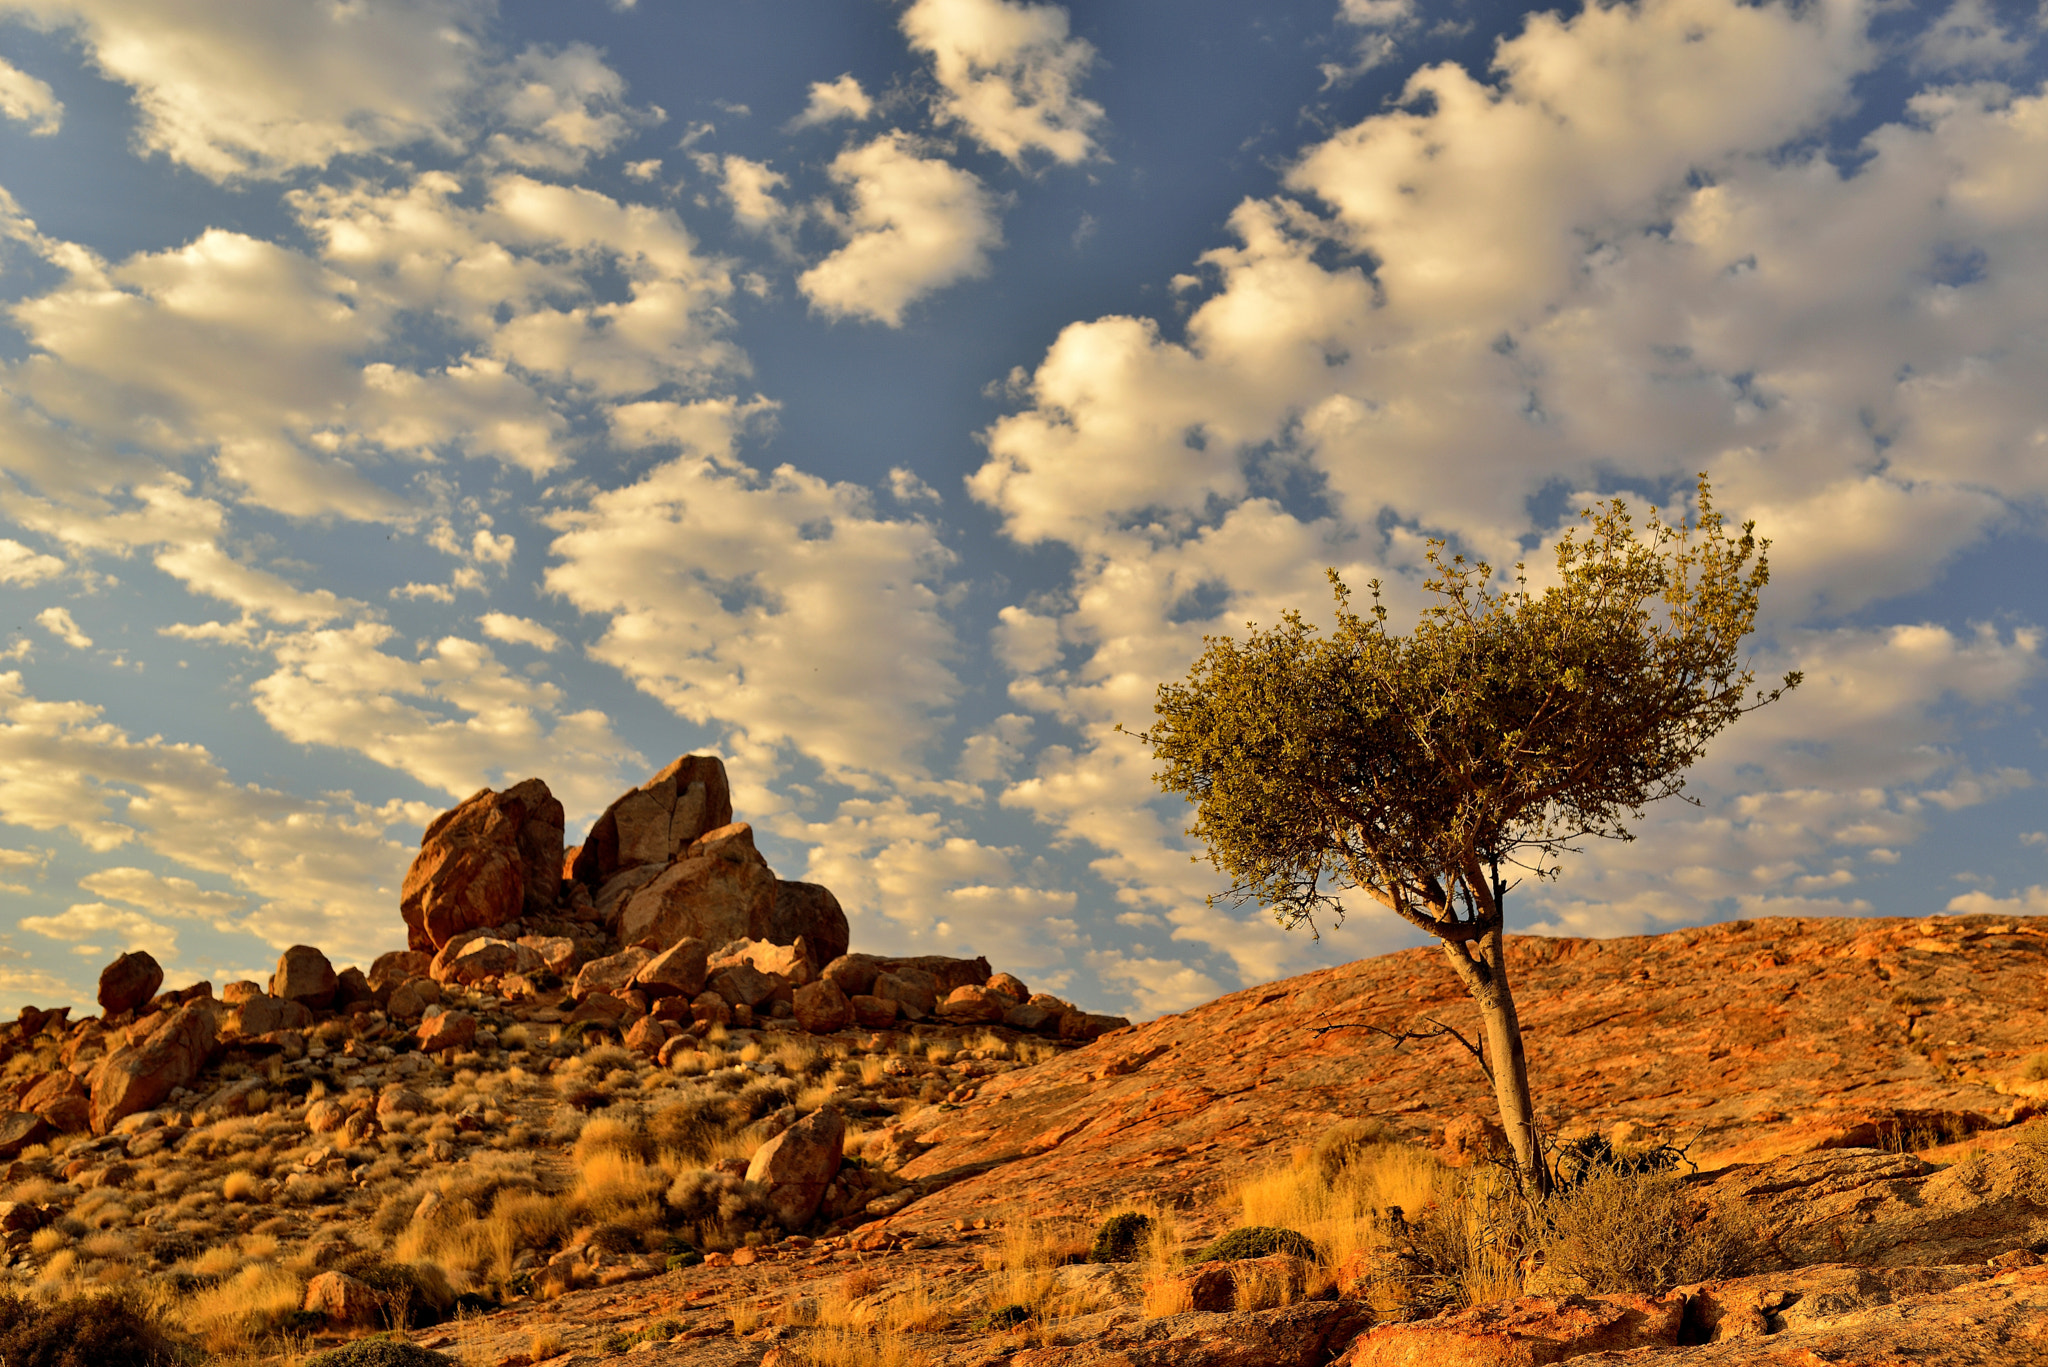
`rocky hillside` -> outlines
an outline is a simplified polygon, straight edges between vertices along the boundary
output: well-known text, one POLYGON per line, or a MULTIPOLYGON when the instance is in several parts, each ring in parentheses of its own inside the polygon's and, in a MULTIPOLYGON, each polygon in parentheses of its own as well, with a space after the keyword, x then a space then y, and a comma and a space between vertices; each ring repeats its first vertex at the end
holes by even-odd
POLYGON ((1747 1250, 1625 1294, 1573 1281, 1541 1255, 1448 1281, 1437 1229, 1486 1191, 1498 1137, 1478 1067, 1436 1027, 1472 1017, 1434 951, 1405 951, 1250 990, 1138 1027, 1080 1010, 980 961, 857 953, 829 890, 776 877, 734 816, 720 762, 687 755, 611 805, 580 845, 566 848, 561 809, 539 779, 472 797, 429 825, 392 925, 408 946, 340 971, 314 946, 287 949, 268 982, 166 987, 153 959, 125 954, 102 975, 99 1017, 27 1009, 0 1037, 3 1276, 41 1301, 121 1289, 158 1308, 178 1338, 226 1361, 291 1363, 380 1329, 418 1345, 350 1348, 339 1363, 565 1367, 595 1362, 910 1365, 1616 1362, 2040 1362, 2048 1333, 2048 1040, 2048 926, 1983 918, 1753 921, 1619 941, 1519 938, 1510 945, 1540 1105, 1555 1138, 1597 1155, 1687 1155, 1673 1175, 1630 1178, 1626 1226, 1664 1199, 1693 1243, 1747 1250), (1383 1192, 1335 1222, 1301 1202, 1332 1183, 1383 1192), (1099 1241, 1096 1226, 1118 1210, 1151 1222, 1142 1251, 1099 1241))

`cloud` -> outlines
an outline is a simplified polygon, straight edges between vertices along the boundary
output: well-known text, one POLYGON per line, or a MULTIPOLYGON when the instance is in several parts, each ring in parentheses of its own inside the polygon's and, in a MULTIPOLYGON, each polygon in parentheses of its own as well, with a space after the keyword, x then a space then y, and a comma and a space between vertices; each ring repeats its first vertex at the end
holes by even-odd
POLYGON ((1913 46, 1911 65, 1915 73, 1936 73, 1993 72, 2017 66, 2025 60, 2034 43, 2017 37, 2004 27, 1985 0, 1955 0, 1934 24, 1921 33, 1913 46))
POLYGON ((79 626, 67 608, 53 606, 38 613, 35 620, 55 637, 75 649, 90 649, 94 641, 79 626))
POLYGON ((777 197, 776 191, 788 183, 787 177, 762 163, 729 154, 718 161, 722 192, 731 205, 734 223, 743 231, 770 239, 787 250, 789 246, 788 234, 794 223, 794 211, 777 197))
MULTIPOLYGON (((72 942, 104 940, 124 951, 147 950, 161 960, 175 963, 177 958, 177 935, 173 928, 132 909, 97 902, 73 905, 55 916, 27 916, 18 922, 21 929, 53 939, 72 942)), ((96 944, 92 952, 102 952, 96 944)))
POLYGON ((1399 54, 1399 37, 1418 26, 1414 0, 1341 0, 1337 16, 1339 22, 1358 30, 1352 61, 1339 63, 1324 63, 1320 68, 1325 88, 1348 81, 1391 61, 1399 54))
POLYGON ((27 124, 32 135, 41 136, 53 135, 60 131, 64 107, 47 83, 0 58, 0 117, 27 124))
POLYGON ((850 72, 828 82, 822 81, 811 83, 806 108, 790 123, 792 128, 819 126, 843 119, 858 123, 867 120, 875 104, 850 72))
POLYGON ((95 871, 79 880, 79 886, 89 893, 167 916, 204 921, 221 930, 236 929, 236 919, 248 910, 248 897, 203 889, 193 880, 130 866, 114 866, 95 871))
POLYGON ((19 542, 11 539, 0 538, 0 583, 28 586, 46 581, 64 573, 65 565, 62 560, 36 552, 19 542))
POLYGON ((1999 898, 1982 891, 1974 891, 1956 896, 1949 901, 1946 910, 1957 915, 2031 916, 2048 915, 2048 887, 2035 885, 2010 897, 1999 898))
POLYGON ((479 618, 479 625, 485 635, 504 642, 527 645, 546 653, 554 652, 561 644, 560 637, 546 626, 528 619, 500 612, 490 612, 479 618))
POLYGON ((941 123, 956 123, 978 142, 1016 164, 1032 151, 1042 151, 1061 164, 1076 164, 1096 154, 1094 134, 1105 116, 1101 106, 1078 95, 1078 88, 1094 61, 1094 49, 1086 41, 1070 36, 1067 10, 1057 5, 1014 4, 1004 0, 915 0, 899 21, 912 49, 930 56, 941 92, 933 115, 941 123))
POLYGON ((798 278, 799 287, 814 309, 832 318, 867 318, 897 328, 908 305, 949 284, 987 273, 989 252, 1002 244, 1001 226, 994 198, 975 175, 940 158, 918 156, 915 140, 899 131, 842 152, 830 165, 831 177, 846 188, 851 204, 843 218, 833 218, 846 243, 798 278))
POLYGON ((545 585, 581 611, 608 619, 603 636, 588 650, 682 717, 732 728, 760 746, 785 746, 814 759, 832 776, 913 778, 923 771, 922 753, 959 686, 947 663, 956 651, 937 588, 953 559, 928 523, 877 515, 868 492, 783 466, 763 475, 720 455, 690 452, 664 463, 631 485, 593 495, 585 507, 551 515, 556 534, 545 585))
POLYGON ((664 118, 660 110, 634 111, 625 104, 625 80, 588 44, 572 43, 557 52, 531 46, 506 65, 490 73, 487 97, 502 127, 490 137, 484 148, 489 157, 519 166, 561 174, 580 172, 592 157, 609 151, 633 132, 659 123, 664 118))

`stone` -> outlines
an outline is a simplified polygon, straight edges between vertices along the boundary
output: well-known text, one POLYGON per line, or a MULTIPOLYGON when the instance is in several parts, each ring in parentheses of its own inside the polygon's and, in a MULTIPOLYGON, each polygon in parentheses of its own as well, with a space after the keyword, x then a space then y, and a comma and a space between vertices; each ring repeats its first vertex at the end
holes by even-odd
POLYGON ((708 956, 707 965, 712 972, 739 964, 746 964, 761 972, 782 978, 794 987, 803 985, 817 978, 818 966, 805 941, 799 938, 792 943, 745 939, 730 942, 708 956))
POLYGON ((615 1028, 621 1027, 639 1014, 629 1002, 605 992, 595 992, 585 999, 564 1019, 571 1024, 591 1022, 615 1028))
POLYGON ((260 984, 250 980, 239 980, 225 984, 220 995, 220 1001, 227 1006, 238 1006, 249 1000, 266 995, 264 987, 260 984))
POLYGON ((89 1129, 91 1122, 90 1092, 78 1077, 67 1070, 58 1070, 45 1075, 23 1093, 18 1103, 21 1110, 36 1114, 57 1131, 71 1133, 89 1129))
POLYGON ((859 995, 871 995, 876 978, 882 970, 885 961, 874 955, 847 953, 830 960, 819 975, 830 980, 850 998, 859 995))
POLYGON ((1059 1021, 1066 1013, 1055 1013, 1029 1002, 1009 1008, 1004 1014, 1003 1023, 1010 1028, 1025 1032, 1035 1033, 1044 1032, 1049 1028, 1056 1034, 1059 1021))
POLYGON ((376 1107, 376 1116, 379 1122, 389 1128, 393 1122, 411 1116, 429 1114, 433 1109, 432 1104, 425 1096, 401 1084, 390 1084, 381 1090, 376 1107))
POLYGON ((687 754, 670 763, 640 787, 620 796, 602 813, 568 865, 570 877, 595 890, 623 870, 649 865, 663 866, 707 832, 732 823, 729 783, 721 759, 687 754))
POLYGON ((420 1050, 427 1053, 466 1048, 474 1042, 478 1028, 477 1018, 469 1012, 445 1010, 422 1022, 416 1033, 420 1050))
POLYGON ((308 1281, 303 1308, 304 1312, 318 1315, 331 1327, 367 1327, 376 1325, 382 1317, 383 1301, 378 1292, 366 1282, 342 1272, 331 1270, 316 1275, 308 1281))
POLYGON ((819 964, 827 963, 845 954, 849 943, 849 927, 843 908, 831 891, 822 885, 777 879, 766 939, 781 944, 795 944, 800 938, 809 945, 819 964))
POLYGON ((578 973, 571 988, 571 996, 579 1002, 597 993, 621 995, 632 983, 638 971, 655 957, 649 950, 634 945, 614 955, 592 960, 585 964, 578 973))
POLYGON ((368 981, 366 974, 359 968, 351 966, 342 970, 338 975, 334 1003, 336 1010, 346 1012, 360 1004, 374 1004, 375 994, 368 981))
POLYGON ((99 980, 97 1000, 104 1015, 111 1016, 135 1010, 152 999, 161 985, 164 977, 161 965, 145 951, 133 951, 119 956, 102 970, 99 980))
MULTIPOLYGON (((1298 1300, 1314 1266, 1305 1259, 1285 1254, 1276 1254, 1258 1258, 1199 1264, 1179 1276, 1190 1309, 1200 1312, 1229 1312, 1237 1308, 1241 1282, 1249 1294, 1257 1295, 1262 1291, 1283 1303, 1298 1300)), ((1249 1306, 1245 1308, 1269 1308, 1265 1306, 1249 1306)))
POLYGON ((246 1036, 259 1036, 282 1030, 305 1030, 314 1023, 313 1012, 303 1003, 265 994, 260 994, 244 1000, 226 1016, 225 1026, 229 1031, 246 1036))
POLYGON ((936 996, 941 999, 962 985, 985 985, 992 975, 991 966, 985 957, 966 959, 945 956, 925 955, 886 960, 885 967, 899 973, 905 969, 913 969, 930 977, 936 996))
POLYGON ((25 1004, 17 1015, 17 1027, 20 1039, 29 1042, 48 1031, 62 1031, 67 1023, 70 1006, 45 1010, 25 1004))
POLYGON ((840 1171, 846 1128, 844 1118, 836 1108, 828 1105, 801 1119, 761 1146, 747 1165, 746 1180, 763 1186, 768 1204, 785 1229, 795 1233, 807 1225, 816 1213, 830 1184, 840 1171))
POLYGON ((485 788, 430 823, 401 888, 401 913, 408 927, 408 948, 417 951, 436 951, 462 931, 506 924, 525 913, 546 914, 559 903, 564 811, 540 779, 529 779, 501 793, 485 788))
POLYGON ((1083 1340, 1020 1348, 983 1363, 1002 1362, 1008 1367, 1199 1367, 1324 1367, 1371 1319, 1366 1306, 1346 1301, 1310 1301, 1275 1309, 1233 1314, 1187 1314, 1158 1319, 1120 1316, 1083 1340))
POLYGON ((428 975, 434 955, 426 950, 405 950, 382 953, 374 960, 367 976, 374 991, 381 992, 394 988, 409 979, 428 975))
POLYGON ((159 1105, 175 1090, 195 1082, 217 1043, 215 1005, 209 1000, 178 1007, 146 1040, 114 1050, 95 1070, 91 1089, 92 1129, 102 1135, 124 1118, 159 1105))
POLYGON ((1676 1347, 1685 1308, 1685 1296, 1672 1295, 1657 1299, 1636 1295, 1619 1294, 1602 1296, 1524 1297, 1479 1306, 1419 1323, 1378 1326, 1357 1339, 1337 1361, 1344 1367, 1523 1367, 1560 1362, 1593 1353, 1676 1347))
POLYGON ((888 1029, 898 1020, 899 1005, 895 1000, 866 994, 851 996, 850 1002, 856 1022, 860 1027, 868 1029, 888 1029))
POLYGON ((307 1129, 314 1134, 335 1133, 342 1129, 349 1116, 348 1110, 334 1099, 328 1098, 313 1102, 308 1108, 304 1118, 307 1129))
POLYGON ((537 951, 518 943, 486 936, 467 942, 443 967, 440 982, 473 985, 514 973, 523 974, 537 973, 546 967, 545 962, 537 951))
POLYGON ((539 955, 547 970, 559 976, 570 977, 579 968, 584 960, 575 940, 567 936, 528 935, 520 937, 517 943, 530 949, 539 955))
POLYGON ((338 977, 328 957, 316 947, 296 944, 283 952, 270 984, 270 995, 300 1004, 314 1011, 327 1010, 333 1005, 338 983, 338 977))
POLYGON ((936 1009, 941 1020, 953 1024, 992 1024, 1002 1021, 1008 1010, 1012 1009, 1012 1000, 983 986, 969 985, 954 989, 936 1009))
POLYGON ((1011 998, 1011 1005, 1023 1005, 1030 1000, 1031 994, 1022 980, 1006 972, 992 974, 984 985, 989 991, 1011 998))
POLYGON ((1442 1153, 1445 1162, 1455 1167, 1472 1165, 1509 1152, 1505 1134, 1500 1125, 1488 1117, 1474 1113, 1465 1113, 1453 1117, 1444 1127, 1442 1139, 1442 1153))
POLYGON ((1125 1017, 1078 1011, 1070 1011, 1061 1017, 1058 1027, 1058 1038, 1071 1041, 1091 1041, 1112 1032, 1129 1028, 1131 1022, 1125 1017))
POLYGON ((672 996, 693 998, 704 990, 708 974, 707 946, 702 940, 686 938, 645 962, 633 975, 632 985, 646 992, 651 1000, 672 996))
POLYGON ((440 1004, 442 996, 440 985, 429 978, 422 977, 408 980, 392 992, 387 1004, 387 1013, 396 1019, 415 1020, 422 1016, 428 1006, 440 1004))
POLYGON ((692 1001, 691 1012, 693 1020, 700 1024, 727 1026, 733 1023, 733 1009, 726 999, 715 992, 707 990, 692 1001))
POLYGON ((925 1020, 935 1011, 938 1001, 937 984, 931 975, 915 968, 899 967, 881 973, 876 977, 872 995, 896 1002, 904 1016, 914 1021, 925 1020))
POLYGON ((754 1008, 769 1000, 783 984, 783 980, 773 975, 760 972, 747 963, 741 963, 720 969, 707 980, 707 990, 715 993, 735 1007, 742 1005, 754 1008))
POLYGON ((651 1058, 657 1057, 669 1037, 668 1026, 651 1016, 645 1016, 634 1022, 626 1031, 622 1040, 623 1047, 651 1058))
POLYGON ((737 939, 766 939, 771 928, 776 878, 753 845, 751 828, 742 822, 708 832, 645 886, 622 900, 617 929, 622 942, 670 946, 685 938, 696 938, 715 946, 737 939))
POLYGON ((815 1034, 830 1034, 847 1028, 855 1022, 852 1000, 830 980, 821 979, 795 989, 792 1001, 795 1021, 806 1031, 815 1034))
POLYGON ((28 1146, 42 1142, 57 1134, 56 1129, 40 1115, 26 1111, 0 1112, 0 1160, 10 1160, 18 1156, 28 1146))

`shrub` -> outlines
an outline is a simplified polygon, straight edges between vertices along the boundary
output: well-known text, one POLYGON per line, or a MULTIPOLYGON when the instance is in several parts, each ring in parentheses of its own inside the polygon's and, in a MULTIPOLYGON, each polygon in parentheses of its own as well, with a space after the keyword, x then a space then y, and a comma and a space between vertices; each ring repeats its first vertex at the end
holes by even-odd
POLYGON ((1267 1226, 1252 1226, 1231 1231, 1196 1254, 1191 1261, 1197 1263, 1241 1260, 1286 1254, 1312 1261, 1317 1257, 1316 1247, 1308 1238, 1293 1230, 1267 1226))
POLYGON ((1335 1183, 1345 1171, 1369 1156, 1373 1149, 1401 1143, 1398 1133, 1383 1121, 1368 1118, 1339 1123, 1320 1135, 1311 1152, 1312 1161, 1325 1182, 1335 1183))
POLYGON ((0 1291, 0 1361, 11 1367, 175 1367, 178 1357, 152 1318, 131 1301, 113 1297, 79 1297, 52 1304, 39 1304, 0 1291))
POLYGON ((2020 1076, 2023 1081, 2031 1082, 2048 1081, 2048 1051, 2040 1051, 2023 1060, 2020 1070, 2020 1076))
POLYGON ((339 1348, 316 1354, 306 1359, 301 1367, 459 1367, 455 1358, 407 1342, 381 1339, 364 1339, 339 1348))
POLYGON ((1151 1217, 1141 1212, 1130 1211, 1113 1215, 1098 1228, 1088 1254, 1088 1261, 1092 1263, 1129 1263, 1137 1260, 1146 1237, 1154 1223, 1151 1217))
POLYGON ((1671 1174, 1610 1169, 1596 1173, 1542 1207, 1543 1228, 1536 1241, 1544 1254, 1546 1277, 1562 1285, 1592 1293, 1636 1292, 1658 1295, 1676 1285, 1753 1271, 1756 1260, 1753 1234, 1733 1216, 1700 1208, 1686 1196, 1683 1180, 1671 1174))

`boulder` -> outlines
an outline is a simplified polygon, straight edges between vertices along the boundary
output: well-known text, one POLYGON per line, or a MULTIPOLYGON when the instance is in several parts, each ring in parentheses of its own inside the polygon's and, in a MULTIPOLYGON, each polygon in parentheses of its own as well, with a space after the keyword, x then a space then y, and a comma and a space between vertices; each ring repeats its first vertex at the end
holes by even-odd
POLYGON ((886 960, 886 968, 899 973, 906 969, 916 970, 929 976, 938 997, 942 999, 962 985, 985 985, 994 974, 986 957, 966 959, 945 956, 925 955, 886 960))
POLYGON ((1056 1033, 1059 1022, 1066 1012, 1055 1013, 1032 1003, 1027 1002, 1007 1009, 1003 1017, 1003 1024, 1012 1029, 1032 1033, 1043 1033, 1049 1028, 1056 1033))
POLYGON ((162 984, 164 973, 157 961, 147 952, 134 951, 120 955, 103 969, 99 979, 97 999, 103 1014, 111 1016, 135 1010, 152 999, 162 984))
POLYGON ((529 779, 501 793, 483 789, 430 823, 401 889, 401 911, 408 928, 408 948, 433 952, 463 930, 502 925, 528 912, 542 914, 558 905, 563 851, 563 808, 540 779, 529 779))
POLYGON ((899 1003, 892 999, 866 994, 858 994, 849 998, 856 1024, 867 1029, 886 1029, 892 1027, 898 1019, 899 1003))
POLYGON ((595 1023, 618 1029, 639 1014, 631 1003, 607 992, 594 992, 582 1001, 565 1019, 568 1024, 595 1023))
POLYGON ((428 1114, 432 1109, 432 1104, 425 1096, 401 1084, 392 1084, 385 1087, 379 1095, 376 1108, 376 1116, 379 1122, 388 1128, 395 1122, 410 1116, 428 1114))
POLYGON ((314 1011, 328 1009, 333 1005, 338 985, 338 977, 330 961, 322 951, 312 946, 294 945, 282 953, 270 984, 270 995, 300 1004, 314 1011))
POLYGON ((1079 1011, 1069 1011, 1060 1018, 1057 1030, 1058 1038, 1065 1041, 1090 1041, 1117 1030, 1130 1028, 1130 1021, 1123 1017, 1079 1011))
POLYGON ((776 880, 770 922, 766 938, 777 943, 794 944, 800 937, 810 946, 818 963, 827 963, 845 954, 849 943, 848 922, 842 907, 832 892, 821 885, 803 882, 776 880))
POLYGON ((807 942, 800 938, 792 943, 777 943, 772 941, 744 939, 728 943, 709 956, 707 962, 709 970, 715 972, 723 968, 744 964, 764 973, 780 977, 794 986, 801 986, 817 978, 817 962, 809 950, 807 942))
POLYGON ((623 1047, 651 1058, 657 1057, 662 1047, 669 1039, 669 1026, 651 1016, 645 1016, 634 1022, 626 1031, 622 1040, 623 1047))
POLYGON ((733 821, 729 785, 722 761, 714 756, 685 755, 670 763, 646 783, 615 800, 596 821, 568 867, 570 877, 595 891, 623 870, 650 865, 663 867, 705 833, 727 825, 733 821))
POLYGON ((117 1049, 97 1067, 91 1089, 91 1122, 94 1132, 104 1134, 126 1117, 156 1107, 175 1090, 197 1079, 218 1040, 214 1005, 211 1001, 199 1001, 180 1007, 144 1041, 117 1049))
POLYGON ((794 1018, 803 1029, 813 1034, 830 1034, 848 1027, 854 1023, 852 1000, 830 980, 822 979, 796 989, 793 996, 794 1018))
POLYGON ((67 1070, 57 1070, 43 1076, 24 1092, 18 1103, 20 1109, 38 1115, 56 1130, 68 1133, 89 1129, 91 1121, 90 1092, 78 1077, 67 1070))
POLYGON ((927 1019, 936 1009, 939 998, 938 985, 930 974, 913 967, 896 967, 877 975, 871 995, 896 1002, 904 1016, 914 1021, 927 1019))
POLYGON ((828 1187, 840 1171, 845 1133, 845 1119, 835 1107, 825 1106, 797 1122, 757 1149, 746 1170, 746 1180, 764 1186, 767 1202, 784 1229, 794 1232, 806 1226, 817 1212, 828 1187))
POLYGON ((478 1028, 477 1017, 467 1012, 445 1010, 421 1022, 416 1035, 421 1052, 431 1053, 468 1047, 474 1042, 478 1028))
POLYGON ((482 937, 466 943, 456 955, 445 963, 441 981, 470 985, 516 973, 536 973, 546 966, 539 953, 524 945, 501 939, 482 937))
POLYGON ((239 980, 225 984, 218 999, 226 1006, 238 1006, 249 1000, 266 995, 263 985, 251 980, 239 980))
POLYGON ((389 951, 378 956, 373 962, 367 976, 372 989, 381 993, 398 985, 408 979, 427 975, 434 957, 431 953, 419 950, 389 951))
POLYGON ((1686 1297, 1676 1294, 1657 1299, 1639 1295, 1618 1294, 1601 1296, 1524 1297, 1479 1306, 1418 1323, 1379 1326, 1354 1341, 1338 1362, 1343 1367, 1492 1367, 1496 1364, 1554 1363, 1591 1353, 1677 1346, 1686 1297))
POLYGON ((746 963, 738 963, 711 974, 707 982, 707 990, 717 994, 733 1007, 744 1005, 751 1009, 769 1000, 785 984, 784 980, 774 975, 763 973, 746 963))
POLYGON ((581 965, 583 957, 575 940, 564 935, 528 935, 520 937, 517 943, 532 950, 538 955, 548 971, 560 976, 572 976, 581 965))
POLYGON ((391 993, 386 1009, 393 1018, 411 1020, 420 1018, 428 1006, 437 1005, 441 1002, 440 986, 431 979, 422 977, 406 981, 391 993))
POLYGON ((739 822, 713 830, 689 846, 677 860, 637 891, 624 898, 619 910, 618 933, 622 942, 670 946, 687 937, 718 946, 736 939, 766 939, 772 926, 776 878, 753 845, 751 826, 739 822))
POLYGON ((330 1327, 366 1327, 376 1325, 382 1317, 383 1301, 378 1292, 366 1282, 342 1272, 331 1270, 316 1275, 308 1282, 303 1307, 305 1313, 317 1315, 330 1327))
POLYGON ((27 1111, 0 1112, 0 1159, 12 1160, 30 1145, 43 1142, 56 1134, 57 1130, 41 1116, 27 1111))
POLYGON ((632 985, 646 992, 652 1000, 672 996, 692 998, 704 990, 708 974, 707 946, 701 940, 686 938, 647 961, 633 974, 632 985))
POLYGON ((846 996, 871 995, 875 980, 883 968, 884 962, 880 957, 867 954, 846 953, 830 960, 819 976, 831 980, 846 996))
POLYGON ((990 991, 1011 998, 1011 1005, 1028 1003, 1031 995, 1024 982, 1008 972, 993 974, 984 985, 990 991))
POLYGON ((227 1029, 240 1035, 254 1037, 282 1030, 303 1030, 313 1025, 313 1012, 303 1003, 265 994, 244 999, 227 1017, 227 1029))
POLYGON ((590 961, 578 972, 571 989, 571 996, 580 1002, 595 994, 602 993, 618 996, 630 987, 637 973, 655 957, 651 952, 636 945, 614 955, 590 961))
POLYGON ((1495 1121, 1474 1113, 1464 1113, 1454 1117, 1445 1124, 1442 1139, 1443 1160, 1452 1166, 1466 1166, 1505 1154, 1509 1151, 1505 1133, 1495 1121))
POLYGON ((342 1129, 349 1117, 348 1109, 330 1097, 311 1103, 305 1113, 304 1122, 310 1132, 316 1134, 334 1133, 342 1129))
POLYGON ((341 971, 338 975, 334 1001, 335 1009, 345 1012, 359 1003, 374 1003, 375 993, 368 981, 367 976, 360 968, 352 966, 341 971))
POLYGON ((732 1006, 718 993, 708 990, 696 996, 691 1005, 692 1020, 700 1024, 730 1026, 733 1020, 732 1006))
POLYGON ((953 1024, 991 1024, 1001 1022, 1013 1005, 1010 999, 985 987, 970 984, 954 989, 936 1009, 941 1020, 953 1024))

